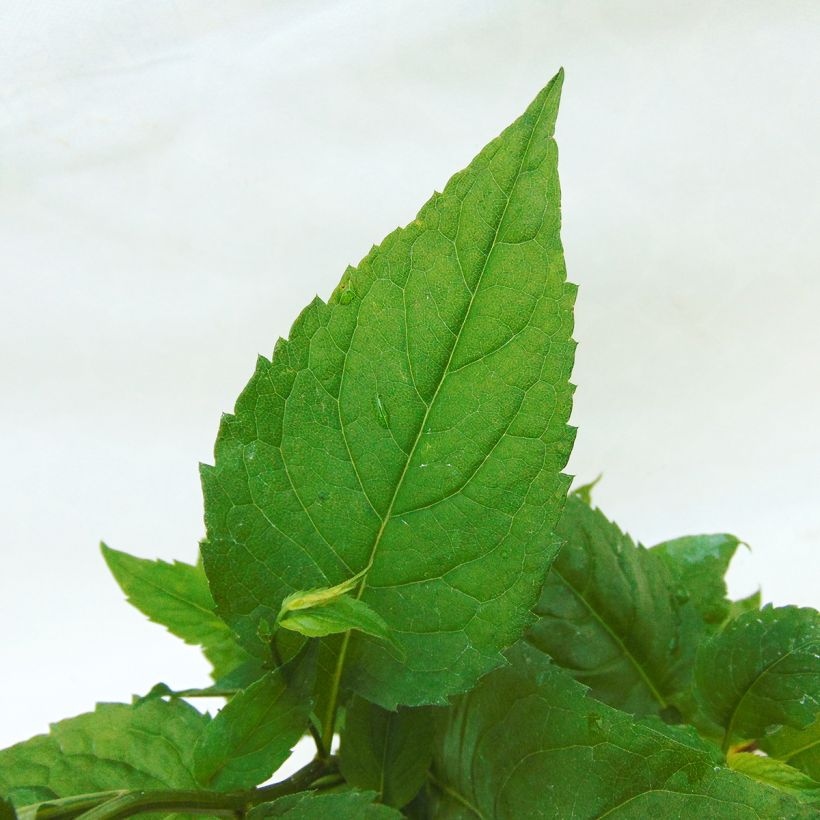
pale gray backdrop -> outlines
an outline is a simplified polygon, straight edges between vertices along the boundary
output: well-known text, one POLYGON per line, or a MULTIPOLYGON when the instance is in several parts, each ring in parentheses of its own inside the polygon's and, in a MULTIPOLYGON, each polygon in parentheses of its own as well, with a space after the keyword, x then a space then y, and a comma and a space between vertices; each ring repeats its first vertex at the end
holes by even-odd
POLYGON ((733 569, 732 590, 750 592, 760 579, 767 601, 818 605, 820 407, 819 162, 820 3, 616 1, 314 2, 275 0, 87 0, 76 2, 5 0, 0 11, 0 539, 0 746, 43 730, 53 720, 146 690, 158 680, 185 687, 205 681, 205 662, 123 603, 96 550, 99 539, 141 555, 192 560, 202 529, 197 460, 208 461, 221 410, 229 410, 261 351, 266 354, 315 292, 327 297, 344 270, 396 225, 409 221, 423 201, 519 113, 562 64, 567 78, 559 127, 568 271, 581 288, 577 309, 577 444, 570 468, 583 480, 605 472, 596 500, 645 544, 683 533, 730 530, 754 547, 733 569))

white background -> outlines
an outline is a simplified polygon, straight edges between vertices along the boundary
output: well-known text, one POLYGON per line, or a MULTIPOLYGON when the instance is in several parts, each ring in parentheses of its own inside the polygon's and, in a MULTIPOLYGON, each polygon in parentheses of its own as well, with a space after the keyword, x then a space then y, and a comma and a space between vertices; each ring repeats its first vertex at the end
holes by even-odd
POLYGON ((729 530, 753 546, 732 571, 732 591, 747 593, 761 580, 766 600, 818 606, 820 534, 820 272, 820 117, 820 2, 577 2, 507 0, 492 2, 304 2, 227 0, 36 2, 5 0, 0 13, 0 541, 0 746, 44 730, 48 721, 91 709, 95 700, 122 700, 162 679, 174 687, 205 683, 205 661, 124 603, 96 550, 99 539, 144 556, 193 560, 202 528, 197 461, 208 461, 221 410, 228 410, 251 373, 257 352, 267 353, 315 292, 327 297, 343 271, 396 225, 408 222, 425 199, 519 113, 562 64, 567 71, 559 129, 568 269, 581 288, 577 308, 577 444, 570 468, 583 480, 605 472, 595 498, 605 511, 647 544, 679 534, 729 530))

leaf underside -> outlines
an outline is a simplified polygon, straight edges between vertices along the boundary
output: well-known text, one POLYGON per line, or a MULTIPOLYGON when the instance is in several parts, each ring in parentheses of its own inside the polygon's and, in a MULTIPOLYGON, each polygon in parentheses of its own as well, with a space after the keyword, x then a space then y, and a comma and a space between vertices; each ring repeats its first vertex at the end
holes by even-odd
POLYGON ((274 622, 284 597, 298 590, 334 586, 363 572, 355 593, 385 620, 404 653, 395 653, 375 638, 356 632, 341 644, 344 685, 384 707, 444 702, 504 661, 501 652, 521 636, 558 543, 552 536, 569 484, 562 474, 575 433, 567 424, 571 407, 572 311, 576 288, 567 282, 560 239, 560 194, 553 132, 562 78, 559 73, 521 117, 428 201, 412 224, 393 232, 345 277, 327 305, 316 299, 295 322, 288 340, 280 340, 270 361, 260 357, 254 376, 219 429, 214 467, 202 466, 207 535, 201 550, 212 590, 221 614, 253 653, 265 651, 257 636, 260 621, 274 622))

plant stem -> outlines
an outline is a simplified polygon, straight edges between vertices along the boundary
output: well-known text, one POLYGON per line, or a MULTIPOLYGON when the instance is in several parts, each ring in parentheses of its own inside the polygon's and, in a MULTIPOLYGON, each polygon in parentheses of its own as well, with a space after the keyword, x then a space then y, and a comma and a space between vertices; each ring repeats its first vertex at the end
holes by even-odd
POLYGON ((306 790, 322 779, 337 773, 335 758, 312 761, 289 778, 269 786, 236 792, 221 793, 195 790, 157 790, 109 791, 42 803, 37 813, 38 820, 70 820, 74 818, 85 820, 113 820, 147 812, 163 811, 192 814, 201 813, 212 815, 242 818, 251 807, 291 794, 306 790))

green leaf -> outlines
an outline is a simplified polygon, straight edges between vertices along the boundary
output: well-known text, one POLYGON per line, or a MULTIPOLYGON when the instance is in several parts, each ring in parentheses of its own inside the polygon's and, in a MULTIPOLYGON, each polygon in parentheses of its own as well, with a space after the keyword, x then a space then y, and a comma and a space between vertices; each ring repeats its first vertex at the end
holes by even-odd
POLYGON ((376 791, 379 801, 400 809, 411 801, 422 787, 432 758, 434 715, 432 709, 423 707, 413 709, 401 708, 395 712, 391 712, 356 696, 348 706, 340 746, 340 769, 348 783, 362 789, 376 791))
POLYGON ((245 816, 250 820, 260 820, 267 818, 283 817, 289 820, 399 820, 403 816, 394 809, 373 802, 375 796, 373 792, 346 791, 339 793, 319 794, 312 792, 303 792, 282 797, 272 802, 255 807, 245 816))
POLYGON ((752 611, 756 611, 761 608, 762 600, 762 595, 760 590, 757 591, 741 599, 730 602, 730 609, 728 619, 733 620, 742 614, 752 611))
POLYGON ((729 767, 760 782, 777 788, 806 802, 813 803, 820 801, 820 784, 805 773, 779 760, 773 758, 746 752, 729 753, 727 760, 729 767))
POLYGON ((589 686, 594 696, 611 705, 639 715, 662 712, 687 687, 696 643, 692 637, 694 611, 685 605, 689 595, 681 590, 659 555, 636 544, 597 509, 592 508, 575 496, 569 497, 557 531, 565 543, 547 577, 536 611, 539 619, 527 634, 527 640, 569 671, 579 681, 589 686))
POLYGON ((181 701, 152 700, 141 705, 101 704, 93 712, 52 724, 49 734, 37 736, 0 752, 0 795, 21 788, 46 788, 61 798, 103 790, 151 788, 192 788, 197 785, 193 775, 193 746, 210 719, 181 701))
POLYGON ((127 597, 129 602, 154 622, 164 626, 173 634, 189 644, 201 646, 212 667, 215 680, 247 661, 249 656, 238 644, 228 627, 216 614, 215 607, 202 566, 178 562, 170 563, 160 560, 140 559, 102 544, 101 549, 107 565, 127 597))
POLYGON ((783 725, 801 728, 813 721, 820 705, 820 616, 814 609, 791 607, 774 608, 769 604, 758 612, 749 612, 728 623, 723 629, 700 648, 695 669, 696 694, 707 717, 723 728, 725 749, 735 742, 760 738, 783 725))
POLYGON ((730 613, 731 602, 727 598, 727 590, 724 577, 737 548, 742 542, 733 535, 725 534, 686 536, 658 544, 651 550, 661 556, 678 582, 690 595, 693 604, 707 625, 716 627, 725 621, 730 613))
POLYGON ((522 116, 431 199, 409 225, 392 233, 346 276, 328 304, 316 299, 296 321, 287 340, 279 340, 271 361, 261 358, 232 415, 224 417, 215 447, 215 465, 202 467, 207 533, 202 549, 206 571, 221 614, 253 653, 265 652, 257 632, 261 621, 274 622, 285 597, 299 590, 334 586, 361 574, 354 594, 382 617, 404 652, 404 661, 373 636, 353 631, 340 645, 338 664, 344 686, 385 707, 442 703, 503 662, 501 652, 521 636, 558 543, 552 536, 569 485, 562 473, 575 433, 566 425, 571 408, 572 312, 576 288, 566 282, 560 235, 560 197, 554 129, 562 81, 559 73, 522 116))
POLYGON ((293 746, 306 731, 312 704, 312 690, 315 677, 315 653, 309 652, 278 670, 271 671, 262 678, 234 696, 220 711, 199 738, 194 751, 194 771, 201 787, 223 791, 250 788, 268 779, 287 759, 293 746))
POLYGON ((642 722, 588 697, 583 687, 525 643, 510 651, 512 666, 493 672, 451 710, 438 742, 432 778, 440 800, 433 815, 439 820, 476 817, 497 820, 543 817, 558 818, 682 818, 686 820, 759 820, 763 818, 811 818, 810 810, 789 796, 759 784, 720 765, 719 753, 698 739, 694 732, 664 725, 658 718, 642 722))
POLYGON ((17 815, 13 806, 12 803, 0 797, 0 820, 17 820, 17 815))
POLYGON ((784 726, 772 734, 760 739, 760 747, 771 756, 779 759, 807 773, 814 779, 820 781, 820 716, 814 722, 802 729, 796 729, 784 726))
POLYGON ((599 474, 594 480, 585 484, 579 486, 572 490, 572 494, 588 505, 592 506, 592 491, 602 479, 603 474, 599 474))
POLYGON ((290 613, 279 622, 280 627, 297 632, 308 637, 323 637, 329 635, 343 633, 354 629, 388 642, 394 641, 385 621, 364 602, 349 596, 344 596, 316 607, 302 609, 290 613))

